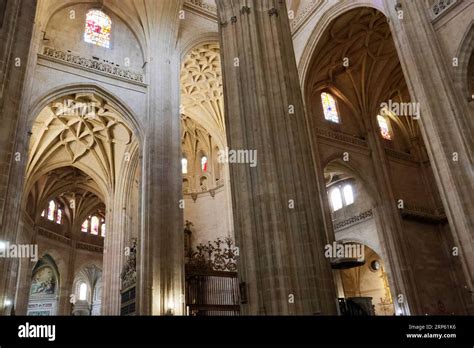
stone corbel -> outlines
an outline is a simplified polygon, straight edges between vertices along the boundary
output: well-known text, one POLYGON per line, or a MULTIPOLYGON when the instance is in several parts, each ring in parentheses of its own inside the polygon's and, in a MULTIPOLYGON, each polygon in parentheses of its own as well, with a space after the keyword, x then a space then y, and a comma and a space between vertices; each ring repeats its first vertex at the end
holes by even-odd
POLYGON ((237 23, 237 16, 232 16, 231 19, 231 24, 233 24, 237 23))

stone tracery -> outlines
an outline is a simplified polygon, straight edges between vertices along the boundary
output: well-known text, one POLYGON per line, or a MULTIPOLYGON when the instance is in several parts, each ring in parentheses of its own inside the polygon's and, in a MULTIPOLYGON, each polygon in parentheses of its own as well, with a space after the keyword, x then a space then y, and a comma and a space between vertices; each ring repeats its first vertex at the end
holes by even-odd
POLYGON ((132 131, 125 125, 115 108, 99 97, 92 94, 79 94, 65 97, 51 103, 44 109, 36 120, 32 130, 33 135, 30 144, 30 159, 27 170, 27 177, 34 177, 43 168, 49 166, 58 161, 65 165, 75 166, 80 162, 105 180, 109 189, 113 188, 114 183, 117 179, 116 168, 120 168, 121 163, 127 159, 126 155, 133 138, 132 131))
POLYGON ((193 119, 204 126, 208 132, 214 136, 222 147, 225 143, 225 129, 221 65, 219 48, 217 44, 205 44, 194 49, 187 55, 182 65, 181 82, 181 90, 183 109, 183 114, 193 119))

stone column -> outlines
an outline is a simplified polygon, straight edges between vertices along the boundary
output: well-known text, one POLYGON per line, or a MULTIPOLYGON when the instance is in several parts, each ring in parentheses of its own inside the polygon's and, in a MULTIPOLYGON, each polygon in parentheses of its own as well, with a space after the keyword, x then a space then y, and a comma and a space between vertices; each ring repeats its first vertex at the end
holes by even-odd
POLYGON ((121 274, 125 250, 123 240, 123 215, 126 213, 122 206, 122 197, 115 186, 115 192, 109 196, 106 203, 107 211, 107 231, 104 243, 103 268, 103 282, 102 305, 101 311, 103 315, 120 315, 121 296, 120 292, 121 288, 121 274))
MULTIPOLYGON (((117 315, 120 313, 122 280, 120 276, 126 261, 125 248, 130 246, 131 235, 141 227, 138 222, 139 216, 134 216, 135 225, 132 227, 131 215, 136 213, 131 211, 133 197, 135 170, 139 162, 139 158, 138 153, 133 152, 132 160, 126 162, 120 171, 116 185, 114 189, 115 193, 113 197, 108 200, 107 207, 108 209, 106 218, 107 230, 104 245, 103 271, 102 276, 103 283, 101 297, 101 314, 117 315)), ((81 229, 79 224, 76 229, 81 229)))
MULTIPOLYGON (((424 1, 400 1, 403 19, 399 19, 395 6, 387 6, 391 21, 393 35, 413 100, 420 103, 421 111, 420 128, 423 136, 453 235, 454 243, 453 247, 457 247, 465 278, 465 294, 474 291, 473 279, 474 275, 474 222, 472 212, 474 208, 473 191, 473 173, 472 150, 469 145, 473 142, 464 135, 472 133, 472 122, 465 122, 473 115, 464 115, 465 109, 458 102, 462 96, 458 96, 444 58, 444 54, 432 25, 424 1)), ((469 312, 474 314, 474 303, 471 295, 469 312)))
MULTIPOLYGON (((62 276, 61 282, 60 297, 58 305, 58 315, 64 315, 66 316, 71 315, 74 302, 80 300, 76 297, 73 302, 70 295, 74 294, 73 284, 75 276, 75 264, 77 253, 76 247, 77 243, 74 236, 71 242, 70 248, 70 252, 68 260, 67 274, 62 276)), ((71 234, 74 235, 74 232, 71 234)))
MULTIPOLYGON (((0 17, 0 131, 0 240, 15 243, 18 223, 20 216, 20 206, 21 192, 17 190, 7 190, 7 187, 11 187, 11 181, 22 180, 16 175, 12 174, 14 166, 18 166, 20 162, 16 162, 14 145, 20 111, 20 103, 25 81, 25 72, 27 67, 36 8, 36 1, 18 0, 10 0, 0 6, 2 10, 0 17)), ((4 303, 5 299, 13 300, 18 266, 18 260, 0 258, 0 315, 5 314, 4 303)), ((27 155, 22 151, 20 161, 26 161, 27 155)))
POLYGON ((148 41, 148 58, 146 70, 149 85, 148 98, 148 117, 145 143, 143 147, 143 178, 142 182, 143 198, 143 226, 139 240, 137 263, 138 280, 137 285, 139 300, 137 313, 154 315, 171 314, 179 315, 184 313, 184 239, 183 212, 180 203, 182 196, 181 149, 180 117, 179 110, 180 53, 177 44, 179 24, 179 12, 182 6, 182 1, 170 0, 143 0, 146 11, 146 33, 148 41))
POLYGON ((410 315, 422 313, 416 279, 413 271, 411 265, 404 235, 402 219, 397 206, 397 202, 400 197, 397 197, 392 185, 393 181, 391 177, 390 164, 386 154, 382 139, 379 133, 379 128, 377 122, 372 115, 363 114, 363 118, 367 132, 367 142, 371 150, 371 154, 374 170, 374 175, 372 179, 376 184, 379 201, 374 210, 374 214, 378 223, 377 229, 384 246, 386 254, 386 272, 390 277, 390 288, 392 292, 392 296, 397 299, 394 303, 395 311, 397 315, 410 315))
POLYGON ((328 260, 324 258, 324 247, 327 242, 319 193, 324 187, 319 187, 312 155, 312 147, 304 110, 285 1, 281 0, 217 0, 220 30, 225 102, 226 131, 230 150, 242 150, 257 151, 257 167, 251 167, 247 164, 230 164, 236 245, 240 248, 239 279, 247 284, 249 302, 241 307, 245 314, 336 314, 336 293, 331 269, 328 260))

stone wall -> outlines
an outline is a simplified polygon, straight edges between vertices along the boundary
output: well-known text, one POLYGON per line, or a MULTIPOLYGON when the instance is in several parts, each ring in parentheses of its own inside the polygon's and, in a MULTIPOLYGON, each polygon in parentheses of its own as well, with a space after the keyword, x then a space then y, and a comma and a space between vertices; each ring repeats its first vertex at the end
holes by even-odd
POLYGON ((195 200, 189 195, 184 196, 185 207, 184 212, 184 219, 193 222, 191 242, 192 248, 201 243, 205 244, 209 241, 213 241, 218 238, 233 237, 233 232, 230 221, 232 213, 229 206, 224 187, 221 187, 215 191, 214 197, 208 192, 197 194, 197 199, 195 200))

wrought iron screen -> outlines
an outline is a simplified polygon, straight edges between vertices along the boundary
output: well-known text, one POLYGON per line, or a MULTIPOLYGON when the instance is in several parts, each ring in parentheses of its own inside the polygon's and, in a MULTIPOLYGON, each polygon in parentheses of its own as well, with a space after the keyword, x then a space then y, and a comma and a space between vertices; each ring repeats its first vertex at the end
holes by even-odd
POLYGON ((236 270, 238 252, 229 238, 224 241, 219 239, 214 242, 210 242, 206 245, 198 245, 197 251, 188 253, 188 261, 186 267, 186 304, 189 315, 196 316, 235 316, 240 314, 239 282, 236 270))

